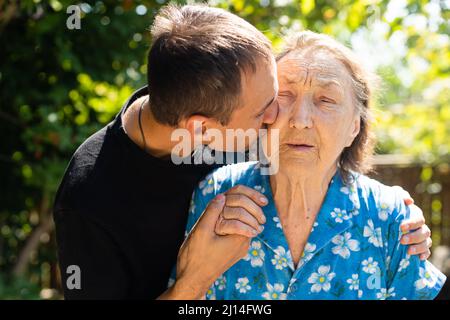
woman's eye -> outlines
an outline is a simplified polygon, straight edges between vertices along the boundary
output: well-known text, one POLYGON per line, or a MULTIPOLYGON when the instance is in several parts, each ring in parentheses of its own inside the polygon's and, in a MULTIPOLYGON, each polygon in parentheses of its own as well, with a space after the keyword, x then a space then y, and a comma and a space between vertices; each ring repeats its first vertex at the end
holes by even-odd
POLYGON ((290 92, 280 92, 278 95, 277 99, 282 101, 286 101, 291 102, 289 101, 295 100, 295 96, 290 92))
POLYGON ((279 92, 278 97, 281 97, 292 96, 292 93, 288 92, 279 92))
POLYGON ((320 102, 325 103, 332 104, 336 104, 336 101, 333 99, 326 97, 320 97, 320 102))

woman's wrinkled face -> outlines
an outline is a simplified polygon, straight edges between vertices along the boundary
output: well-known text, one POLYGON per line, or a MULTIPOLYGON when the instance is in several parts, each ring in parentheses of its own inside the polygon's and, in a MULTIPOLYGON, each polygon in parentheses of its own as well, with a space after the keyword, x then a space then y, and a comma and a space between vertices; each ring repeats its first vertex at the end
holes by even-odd
POLYGON ((269 129, 279 128, 280 138, 279 154, 280 168, 306 169, 318 166, 324 170, 332 169, 336 165, 340 155, 344 148, 350 146, 359 131, 360 125, 359 114, 355 107, 351 82, 351 76, 343 64, 326 51, 322 50, 314 50, 310 53, 292 52, 280 59, 277 65, 278 69, 279 93, 278 97, 279 113, 277 120, 269 129))

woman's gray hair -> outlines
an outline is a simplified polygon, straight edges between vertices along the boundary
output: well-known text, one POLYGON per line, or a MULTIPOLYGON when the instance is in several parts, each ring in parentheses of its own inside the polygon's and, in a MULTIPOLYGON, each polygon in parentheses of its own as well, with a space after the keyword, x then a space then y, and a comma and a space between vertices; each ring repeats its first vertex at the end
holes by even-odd
POLYGON ((309 31, 304 31, 295 34, 289 37, 286 42, 282 52, 277 57, 277 62, 291 52, 307 53, 311 51, 318 52, 316 51, 324 50, 330 53, 345 66, 351 77, 354 101, 355 106, 360 115, 360 132, 355 138, 351 146, 345 148, 341 154, 338 162, 338 166, 346 183, 350 182, 352 177, 351 172, 366 173, 372 169, 370 159, 374 152, 375 142, 374 136, 371 130, 372 114, 371 105, 375 89, 379 81, 377 76, 365 69, 363 65, 357 58, 350 49, 328 36, 323 34, 319 34, 309 31))

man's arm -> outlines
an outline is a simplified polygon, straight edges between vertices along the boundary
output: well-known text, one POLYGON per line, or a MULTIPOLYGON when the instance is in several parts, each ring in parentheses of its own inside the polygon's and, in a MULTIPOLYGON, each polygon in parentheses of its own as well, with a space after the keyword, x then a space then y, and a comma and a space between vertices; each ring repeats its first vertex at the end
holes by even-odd
POLYGON ((267 205, 267 199, 259 192, 251 188, 239 185, 227 191, 225 195, 220 194, 210 202, 202 215, 192 229, 182 246, 178 255, 176 280, 172 287, 162 294, 158 299, 168 299, 185 300, 204 299, 207 290, 217 278, 247 254, 251 239, 262 231, 261 226, 266 220, 260 207, 267 205))
POLYGON ((125 299, 128 291, 129 282, 128 275, 123 266, 124 262, 114 239, 100 224, 74 211, 66 210, 56 210, 54 214, 58 247, 58 256, 65 299, 125 299), (78 275, 77 269, 80 271, 78 275))
POLYGON ((403 196, 405 205, 408 206, 411 212, 410 218, 403 221, 401 225, 401 228, 403 235, 400 242, 404 245, 409 245, 408 254, 413 255, 419 255, 420 260, 426 260, 431 254, 430 248, 432 247, 431 231, 425 223, 425 219, 422 210, 414 204, 414 201, 408 192, 398 186, 394 186, 400 191, 403 196))

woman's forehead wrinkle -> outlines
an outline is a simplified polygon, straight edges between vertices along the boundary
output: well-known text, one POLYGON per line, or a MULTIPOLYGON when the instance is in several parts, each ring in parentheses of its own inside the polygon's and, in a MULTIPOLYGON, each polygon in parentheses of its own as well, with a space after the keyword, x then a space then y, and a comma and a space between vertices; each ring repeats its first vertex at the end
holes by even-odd
POLYGON ((323 64, 311 65, 306 63, 302 63, 302 65, 298 65, 294 68, 286 69, 283 68, 280 73, 282 77, 287 83, 296 84, 309 85, 316 84, 322 87, 327 87, 333 85, 335 85, 342 89, 343 82, 339 74, 334 69, 327 66, 321 65, 323 64))
POLYGON ((320 87, 328 87, 332 86, 337 88, 342 94, 348 81, 346 72, 341 69, 346 68, 334 59, 330 59, 329 55, 325 56, 318 54, 313 54, 310 52, 307 54, 296 54, 286 58, 279 66, 279 72, 282 79, 288 84, 300 84, 304 86, 309 85, 309 86, 316 85, 320 87))

